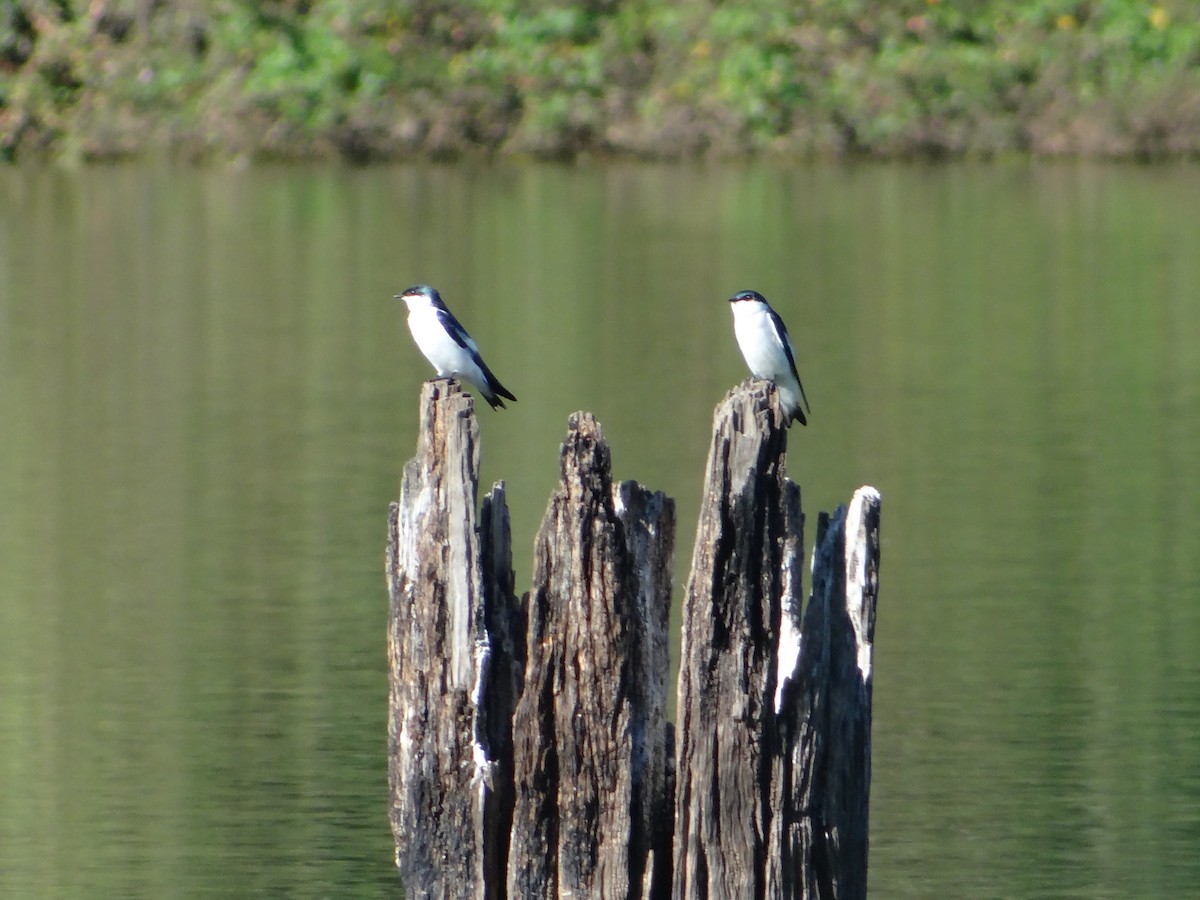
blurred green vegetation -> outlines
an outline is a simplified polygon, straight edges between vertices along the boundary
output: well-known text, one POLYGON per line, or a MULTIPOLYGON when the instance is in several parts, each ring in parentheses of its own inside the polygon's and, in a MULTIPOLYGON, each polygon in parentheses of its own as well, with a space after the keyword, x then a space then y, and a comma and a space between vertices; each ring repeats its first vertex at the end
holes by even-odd
POLYGON ((111 158, 162 148, 185 157, 396 159, 506 153, 568 158, 584 152, 673 158, 768 153, 788 155, 951 156, 1009 153, 1152 158, 1200 153, 1200 5, 1191 0, 826 0, 669 3, 662 0, 480 0, 454 3, 443 0, 267 0, 0 0, 0 155, 111 158))

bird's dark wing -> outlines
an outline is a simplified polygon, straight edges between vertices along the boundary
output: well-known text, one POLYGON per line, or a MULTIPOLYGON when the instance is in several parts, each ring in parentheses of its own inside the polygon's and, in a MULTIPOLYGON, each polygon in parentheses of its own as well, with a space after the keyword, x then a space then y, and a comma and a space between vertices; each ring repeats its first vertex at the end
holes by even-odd
POLYGON ((795 378, 800 391, 801 396, 808 411, 811 415, 811 408, 798 373, 794 357, 794 350, 784 322, 774 310, 769 308, 770 319, 784 349, 788 360, 791 372, 795 378))
MULTIPOLYGON (((470 351, 472 358, 483 374, 488 385, 495 394, 515 401, 517 398, 499 382, 483 360, 474 341, 448 309, 442 304, 437 311, 439 320, 447 332, 458 345, 470 351)), ((504 405, 499 399, 488 397, 488 402, 494 407, 504 405)))
POLYGON ((448 309, 442 306, 437 309, 438 319, 446 331, 459 346, 470 350, 477 355, 477 347, 463 327, 448 309))
MULTIPOLYGON (((517 399, 509 390, 502 385, 484 362, 477 352, 474 355, 475 361, 484 375, 488 385, 494 393, 510 400, 516 401, 517 399)), ((503 406, 502 402, 497 399, 493 406, 503 406)))

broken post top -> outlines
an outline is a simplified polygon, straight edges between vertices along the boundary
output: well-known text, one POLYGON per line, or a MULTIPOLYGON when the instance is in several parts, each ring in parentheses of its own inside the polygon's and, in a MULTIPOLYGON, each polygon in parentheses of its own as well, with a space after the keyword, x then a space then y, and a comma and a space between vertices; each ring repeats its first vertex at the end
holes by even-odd
POLYGON ((473 398, 454 380, 447 378, 438 378, 423 382, 420 399, 420 419, 416 458, 423 460, 444 459, 449 452, 469 453, 468 463, 472 472, 477 476, 479 465, 479 425, 475 415, 473 398))
POLYGON ((749 377, 729 391, 714 412, 714 432, 723 420, 728 420, 735 430, 743 432, 750 428, 763 428, 775 430, 786 430, 789 420, 782 408, 777 387, 773 381, 749 377))
POLYGON ((739 495, 745 490, 751 489, 756 475, 782 471, 787 449, 788 419, 782 408, 776 386, 770 381, 749 378, 728 392, 714 412, 713 432, 708 464, 706 493, 739 495), (716 486, 723 481, 728 487, 723 491, 716 486))
POLYGON ((591 412, 579 411, 571 414, 568 421, 568 432, 560 450, 560 469, 564 485, 568 485, 592 473, 605 475, 611 484, 611 451, 599 423, 591 412))
POLYGON ((440 412, 432 406, 440 406, 442 415, 472 416, 474 412, 474 398, 465 391, 457 380, 445 376, 427 380, 422 383, 421 400, 421 421, 423 426, 429 426, 440 412))

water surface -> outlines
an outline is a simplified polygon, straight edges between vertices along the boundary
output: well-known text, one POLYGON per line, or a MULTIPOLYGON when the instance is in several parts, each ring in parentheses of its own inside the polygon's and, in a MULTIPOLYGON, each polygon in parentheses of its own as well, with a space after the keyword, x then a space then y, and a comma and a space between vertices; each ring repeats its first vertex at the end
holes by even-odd
POLYGON ((811 517, 871 482, 884 493, 882 586, 877 631, 871 854, 872 895, 887 897, 1185 896, 1200 880, 1200 495, 1194 449, 1200 445, 1200 226, 1196 167, 968 166, 266 169, 236 173, 136 166, 67 171, 0 169, 0 891, 5 896, 395 896, 386 806, 383 541, 386 508, 416 441, 417 394, 429 368, 410 341, 394 293, 419 280, 437 285, 519 401, 506 411, 480 410, 485 481, 508 481, 519 585, 528 585, 533 536, 557 477, 558 448, 572 410, 593 410, 612 441, 615 469, 679 500, 678 573, 687 570, 714 405, 743 375, 725 297, 755 287, 771 299, 792 328, 813 413, 809 429, 792 429, 789 463, 811 517))

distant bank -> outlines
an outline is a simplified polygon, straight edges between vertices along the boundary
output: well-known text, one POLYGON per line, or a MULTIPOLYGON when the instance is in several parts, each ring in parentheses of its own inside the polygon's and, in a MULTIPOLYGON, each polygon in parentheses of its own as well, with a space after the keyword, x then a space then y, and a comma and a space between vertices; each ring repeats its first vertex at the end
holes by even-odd
POLYGON ((341 159, 356 162, 503 156, 569 159, 583 155, 673 159, 762 155, 788 157, 979 157, 1012 154, 1152 159, 1200 155, 1200 4, 1185 0, 1154 2, 955 0, 757 0, 741 3, 597 0, 583 2, 391 0, 214 0, 0 0, 0 159, 100 160, 166 153, 187 160, 341 159))

